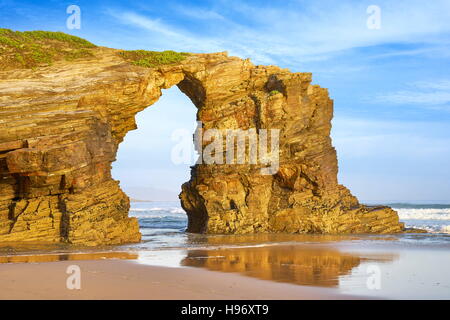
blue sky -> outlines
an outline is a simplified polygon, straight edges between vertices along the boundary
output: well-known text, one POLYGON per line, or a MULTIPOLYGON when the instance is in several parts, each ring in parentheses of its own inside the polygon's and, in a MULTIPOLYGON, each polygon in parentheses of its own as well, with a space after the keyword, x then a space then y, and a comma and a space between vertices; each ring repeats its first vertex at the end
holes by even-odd
MULTIPOLYGON (((335 118, 333 122, 333 142, 338 152, 340 170, 339 181, 347 186, 362 200, 397 201, 450 200, 450 0, 342 1, 315 0, 305 1, 250 1, 246 0, 182 1, 20 1, 0 0, 0 26, 17 30, 33 30, 40 29, 68 32, 85 38, 99 45, 127 49, 173 50, 196 52, 228 51, 232 55, 249 58, 256 64, 274 64, 299 72, 313 72, 313 82, 327 88, 335 102, 335 118), (66 30, 66 8, 73 3, 81 8, 81 30, 66 30), (377 5, 381 10, 381 29, 368 29, 366 23, 369 16, 366 11, 369 5, 377 5)), ((191 130, 196 110, 189 100, 173 87, 154 105, 138 115, 139 130, 130 132, 120 150, 113 172, 124 188, 140 186, 179 191, 179 184, 189 178, 188 166, 176 166, 170 162, 170 151, 174 143, 170 138, 173 130, 182 127, 191 130)))

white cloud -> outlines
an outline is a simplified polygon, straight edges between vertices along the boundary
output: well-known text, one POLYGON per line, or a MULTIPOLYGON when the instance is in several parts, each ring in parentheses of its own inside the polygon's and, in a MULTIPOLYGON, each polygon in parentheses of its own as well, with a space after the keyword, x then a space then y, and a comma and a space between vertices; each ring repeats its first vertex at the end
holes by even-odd
POLYGON ((430 45, 425 48, 421 48, 408 50, 407 49, 403 50, 394 50, 372 55, 368 58, 373 59, 379 59, 397 57, 420 56, 429 58, 433 58, 437 57, 446 58, 450 56, 450 50, 448 46, 436 45, 430 45))
MULTIPOLYGON (((159 19, 153 19, 131 12, 117 12, 109 11, 109 13, 123 23, 129 25, 135 26, 150 32, 152 37, 148 39, 154 44, 156 41, 166 48, 171 48, 179 51, 200 52, 214 52, 229 51, 231 55, 237 55, 243 57, 251 57, 255 60, 261 63, 273 63, 273 61, 264 51, 260 51, 255 47, 239 42, 234 42, 226 38, 208 36, 195 34, 163 22, 159 19)), ((232 29, 237 28, 235 25, 232 29)))
POLYGON ((175 30, 171 27, 162 23, 159 19, 153 19, 149 18, 130 12, 126 12, 116 16, 126 23, 134 25, 145 29, 149 31, 155 32, 169 37, 173 37, 177 38, 184 37, 180 32, 175 30))
POLYGON ((199 36, 194 35, 184 30, 179 29, 163 22, 159 19, 153 19, 131 12, 121 12, 121 13, 110 11, 109 13, 123 23, 137 27, 145 30, 151 32, 153 41, 162 41, 171 44, 166 47, 173 47, 174 45, 180 48, 184 48, 188 49, 205 47, 214 49, 219 47, 217 43, 214 39, 209 39, 199 36))
POLYGON ((421 81, 419 82, 415 82, 415 85, 420 88, 425 89, 433 89, 449 91, 450 93, 450 80, 438 80, 440 81, 430 82, 421 81))
POLYGON ((187 7, 183 6, 176 6, 175 8, 178 13, 191 18, 202 20, 217 20, 226 21, 226 19, 221 14, 216 12, 212 10, 206 10, 198 8, 187 7))
POLYGON ((375 97, 374 102, 378 102, 396 104, 412 104, 427 107, 445 106, 446 104, 450 104, 450 80, 445 79, 432 82, 424 82, 424 81, 412 83, 408 85, 409 89, 407 90, 402 90, 379 95, 375 97))
MULTIPOLYGON (((302 3, 298 6, 278 5, 271 7, 253 7, 241 1, 229 1, 216 4, 216 10, 196 8, 176 7, 174 12, 197 23, 207 23, 201 33, 190 32, 162 21, 130 12, 114 13, 122 22, 142 28, 151 32, 153 36, 162 36, 166 39, 158 39, 172 44, 176 41, 181 50, 220 51, 228 50, 232 54, 244 57, 250 57, 258 63, 273 63, 273 59, 284 61, 288 64, 296 65, 300 62, 328 59, 332 54, 345 50, 394 43, 440 45, 434 50, 446 50, 442 43, 449 43, 450 21, 448 14, 450 10, 450 2, 445 0, 435 0, 432 5, 420 0, 378 1, 381 10, 382 26, 380 30, 369 30, 366 25, 367 16, 366 9, 370 3, 347 1, 334 2, 329 1, 302 3), (241 21, 245 21, 249 24, 245 25, 241 21)), ((389 55, 401 55, 403 51, 408 55, 426 54, 429 50, 425 48, 418 50, 403 50, 390 48, 389 55)))
POLYGON ((388 94, 379 97, 379 100, 396 104, 407 104, 434 105, 438 105, 445 104, 450 102, 450 92, 437 92, 439 91, 431 92, 421 92, 401 91, 388 94))
POLYGON ((350 159, 355 158, 368 158, 372 161, 379 159, 396 158, 401 159, 405 158, 412 159, 443 159, 442 155, 450 156, 450 138, 444 133, 448 131, 448 124, 444 122, 408 121, 387 121, 347 118, 339 118, 333 119, 333 142, 336 146, 340 156, 350 159))

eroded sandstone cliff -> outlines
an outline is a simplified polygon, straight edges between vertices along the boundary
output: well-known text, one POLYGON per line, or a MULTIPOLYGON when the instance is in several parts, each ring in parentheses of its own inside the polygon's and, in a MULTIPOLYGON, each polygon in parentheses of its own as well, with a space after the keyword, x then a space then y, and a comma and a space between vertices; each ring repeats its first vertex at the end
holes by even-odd
POLYGON ((337 157, 330 138, 333 104, 326 89, 311 84, 311 73, 298 73, 272 66, 255 66, 250 61, 230 56, 225 53, 187 55, 182 61, 147 67, 135 65, 120 55, 118 50, 103 48, 90 48, 89 54, 70 61, 62 60, 28 69, 16 67, 0 70, 0 242, 33 241, 65 242, 90 245, 135 242, 141 240, 137 220, 128 217, 129 200, 111 176, 111 164, 115 159, 118 146, 128 131, 136 129, 135 115, 158 100, 162 90, 176 85, 189 97, 198 109, 197 118, 205 128, 232 129, 280 129, 280 167, 275 175, 260 175, 261 165, 197 164, 192 170, 191 180, 183 185, 180 198, 189 220, 188 231, 212 233, 302 232, 319 233, 383 233, 400 232, 403 228, 395 211, 386 207, 367 207, 358 203, 348 190, 337 182, 337 157))

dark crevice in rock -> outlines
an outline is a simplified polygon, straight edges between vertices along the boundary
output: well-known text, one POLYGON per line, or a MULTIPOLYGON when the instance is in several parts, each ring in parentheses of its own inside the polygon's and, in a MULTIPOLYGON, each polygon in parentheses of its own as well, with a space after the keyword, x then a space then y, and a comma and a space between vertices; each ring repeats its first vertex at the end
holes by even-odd
POLYGON ((185 94, 190 98, 194 105, 198 108, 200 108, 204 106, 205 99, 206 95, 205 90, 201 82, 197 79, 190 73, 185 73, 185 76, 183 80, 177 84, 178 88, 185 94))
POLYGON ((59 231, 61 239, 63 242, 68 242, 69 240, 70 217, 70 215, 68 211, 67 210, 65 200, 62 196, 58 196, 58 208, 61 213, 61 214, 60 230, 59 231))

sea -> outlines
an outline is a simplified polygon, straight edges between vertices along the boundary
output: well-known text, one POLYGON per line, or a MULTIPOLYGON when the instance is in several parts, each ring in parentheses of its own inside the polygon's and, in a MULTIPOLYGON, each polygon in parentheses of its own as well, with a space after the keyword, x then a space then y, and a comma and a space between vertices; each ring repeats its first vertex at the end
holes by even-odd
MULTIPOLYGON (((206 246, 210 243, 219 244, 222 237, 225 243, 236 242, 243 246, 246 242, 225 240, 226 237, 231 238, 234 236, 204 235, 189 234, 185 233, 187 226, 187 217, 179 202, 180 201, 156 201, 154 202, 132 202, 129 216, 135 217, 139 220, 142 236, 142 242, 139 246, 146 249, 188 248, 196 248, 206 246), (211 241, 212 237, 216 240, 211 241)), ((406 228, 415 228, 427 230, 427 234, 375 235, 360 235, 361 239, 386 238, 392 239, 393 237, 402 242, 431 242, 435 244, 441 243, 450 243, 450 203, 410 203, 402 202, 384 203, 366 202, 370 205, 378 204, 387 205, 391 207, 398 212, 400 221, 405 223, 406 228)), ((297 236, 293 235, 285 238, 295 242, 297 236)), ((303 235, 298 235, 299 240, 305 239, 303 235)), ((283 237, 274 236, 273 239, 279 239, 283 237)), ((240 239, 246 239, 243 235, 240 239)), ((252 237, 252 243, 255 243, 252 237)))

